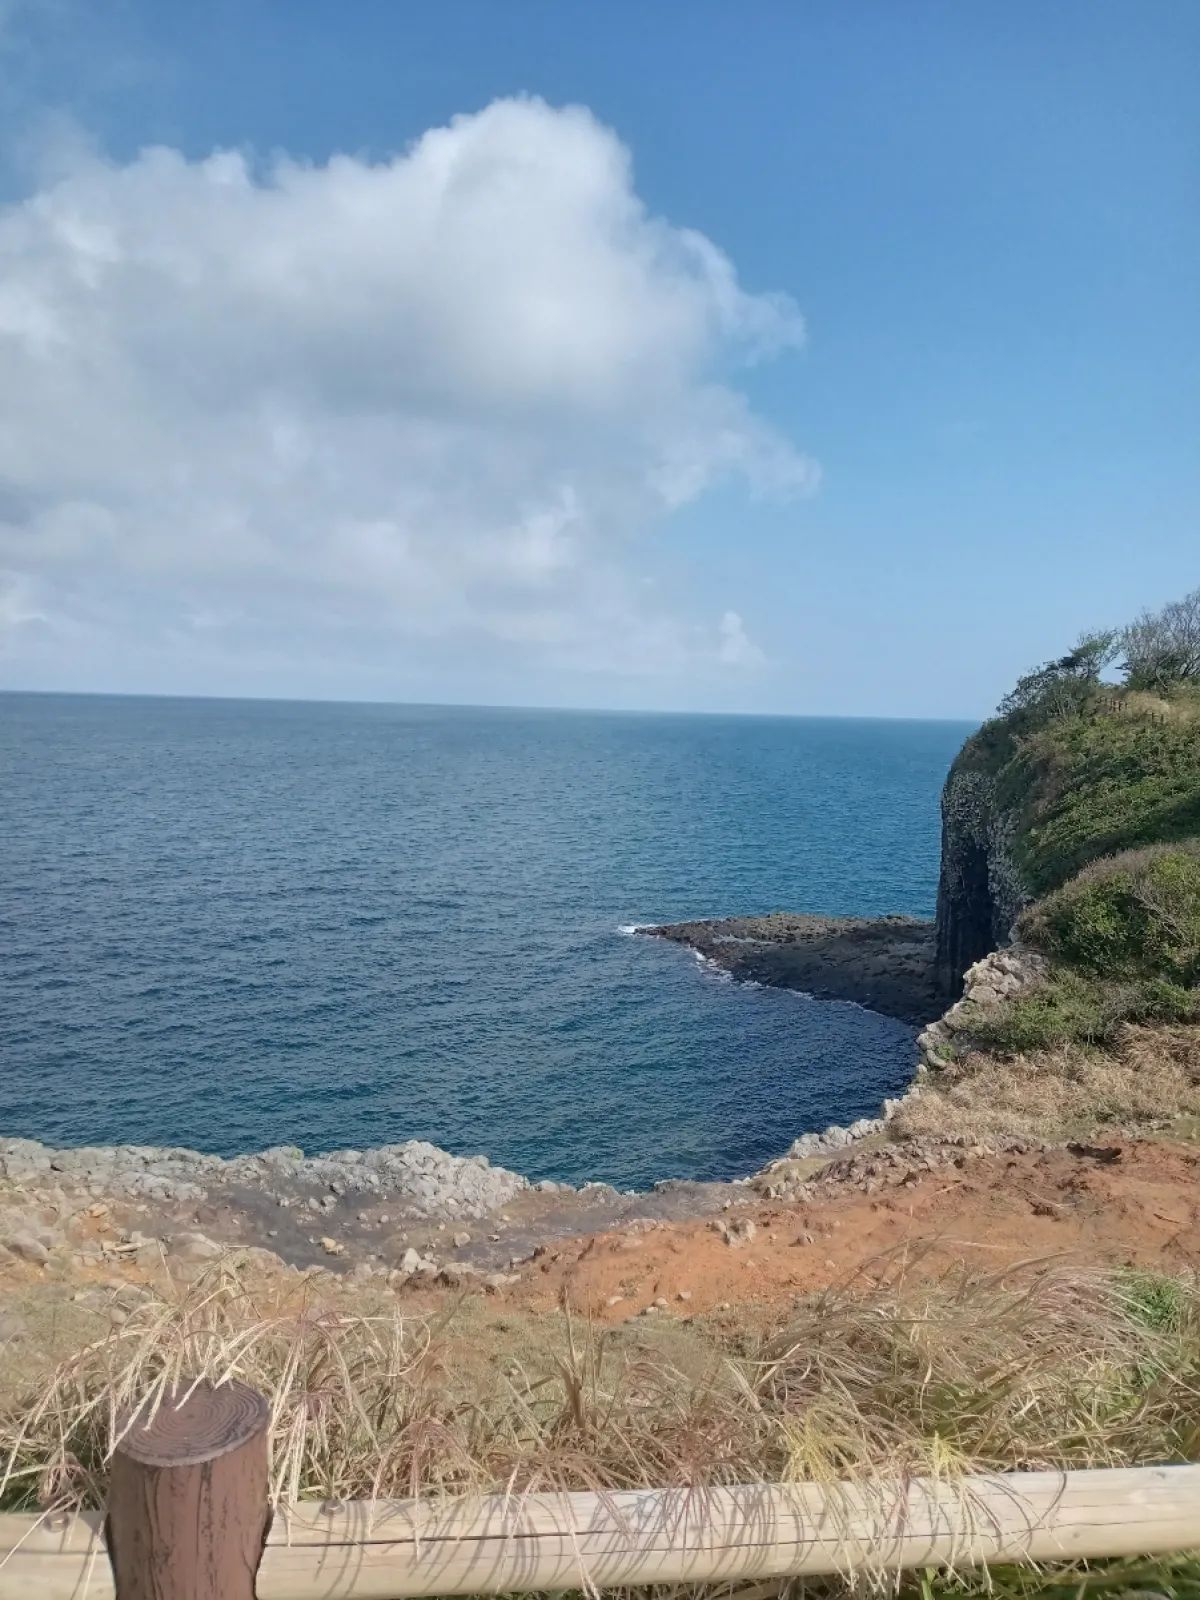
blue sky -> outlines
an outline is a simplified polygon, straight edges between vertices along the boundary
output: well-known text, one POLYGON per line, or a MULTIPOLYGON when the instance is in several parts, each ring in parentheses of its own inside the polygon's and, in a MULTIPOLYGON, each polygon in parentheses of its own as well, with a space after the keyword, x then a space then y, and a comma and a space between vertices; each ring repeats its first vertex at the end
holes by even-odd
POLYGON ((0 13, 4 206, 0 222, 0 446, 0 687, 171 691, 910 716, 984 715, 1022 669, 1068 645, 1084 626, 1119 621, 1200 584, 1200 251, 1200 9, 1189 1, 786 3, 373 3, 12 0, 0 13))

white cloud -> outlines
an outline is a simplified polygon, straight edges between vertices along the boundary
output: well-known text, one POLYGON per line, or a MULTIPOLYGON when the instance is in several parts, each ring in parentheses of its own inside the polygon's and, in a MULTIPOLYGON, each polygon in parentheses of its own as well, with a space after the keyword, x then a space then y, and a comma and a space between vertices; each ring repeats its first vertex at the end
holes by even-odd
POLYGON ((742 618, 737 612, 727 610, 722 617, 718 629, 720 637, 719 660, 726 665, 739 668, 757 668, 765 664, 764 652, 747 636, 742 618))
POLYGON ((743 667, 759 655, 732 612, 713 634, 646 604, 635 543, 658 520, 732 475, 755 493, 790 495, 813 487, 817 469, 754 415, 730 380, 733 366, 801 343, 802 321, 787 299, 744 293, 727 258, 702 236, 650 216, 634 192, 626 149, 586 111, 505 100, 426 134, 407 154, 379 164, 340 155, 319 168, 282 158, 262 171, 233 151, 197 163, 159 147, 122 166, 74 147, 64 173, 0 215, 0 560, 22 612, 43 620, 21 637, 79 660, 244 660, 417 661, 435 646, 468 651, 478 662, 519 657, 557 668, 661 674, 690 670, 697 660, 743 667))
POLYGON ((14 648, 18 630, 46 621, 45 616, 32 603, 29 584, 18 575, 0 572, 0 656, 14 648))

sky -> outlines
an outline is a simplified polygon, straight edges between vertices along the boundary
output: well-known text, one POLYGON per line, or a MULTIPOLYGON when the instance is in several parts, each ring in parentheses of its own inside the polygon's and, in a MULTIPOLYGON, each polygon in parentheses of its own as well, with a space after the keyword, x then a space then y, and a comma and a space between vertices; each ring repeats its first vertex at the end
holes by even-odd
POLYGON ((504 0, 0 0, 0 688, 268 696, 969 719, 987 714, 1021 671, 1067 648, 1085 627, 1116 624, 1200 585, 1200 7, 1191 0, 504 0))

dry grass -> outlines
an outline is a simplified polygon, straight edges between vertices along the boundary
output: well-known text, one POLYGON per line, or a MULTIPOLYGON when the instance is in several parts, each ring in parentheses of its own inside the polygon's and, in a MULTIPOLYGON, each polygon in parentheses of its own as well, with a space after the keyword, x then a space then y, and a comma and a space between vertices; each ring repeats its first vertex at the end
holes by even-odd
POLYGON ((1159 722, 1192 723, 1200 720, 1200 695, 1182 689, 1177 694, 1168 698, 1147 691, 1125 690, 1111 709, 1119 709, 1119 714, 1159 722))
POLYGON ((1055 1271, 1015 1283, 981 1278, 883 1285, 866 1295, 832 1291, 798 1306, 781 1326, 730 1340, 703 1326, 637 1326, 604 1333, 566 1318, 459 1327, 407 1319, 392 1305, 352 1312, 289 1302, 225 1269, 170 1300, 149 1302, 122 1327, 64 1360, 0 1416, 1 1501, 7 1506, 101 1504, 116 1419, 130 1406, 150 1406, 177 1377, 241 1378, 270 1396, 273 1494, 285 1499, 456 1494, 494 1489, 605 1488, 838 1478, 911 1472, 943 1475, 998 1468, 1112 1465, 1191 1458, 1196 1451, 1200 1367, 1200 1290, 1190 1283, 1055 1271))
POLYGON ((1054 1139, 1083 1136, 1104 1127, 1135 1127, 1178 1117, 1200 1115, 1200 1027, 1155 1027, 1124 1027, 1114 1049, 1106 1051, 1075 1045, 1002 1059, 978 1051, 932 1076, 918 1097, 906 1101, 895 1119, 894 1131, 902 1137, 974 1138, 979 1141, 1009 1136, 1054 1139))

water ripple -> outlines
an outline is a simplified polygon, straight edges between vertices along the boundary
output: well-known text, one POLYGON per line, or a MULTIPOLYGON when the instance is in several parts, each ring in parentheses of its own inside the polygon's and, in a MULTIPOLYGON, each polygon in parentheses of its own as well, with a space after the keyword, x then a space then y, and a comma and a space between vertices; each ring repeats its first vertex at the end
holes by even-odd
POLYGON ((0 695, 0 802, 5 820, 0 889, 0 1130, 64 1143, 130 1141, 188 1145, 225 1154, 286 1141, 316 1150, 420 1137, 545 1177, 639 1185, 664 1176, 724 1177, 752 1169, 802 1130, 871 1113, 912 1071, 912 1029, 855 1007, 721 982, 679 948, 625 936, 640 923, 779 908, 864 914, 932 912, 938 844, 937 791, 966 730, 961 724, 542 713, 430 708, 0 695))

